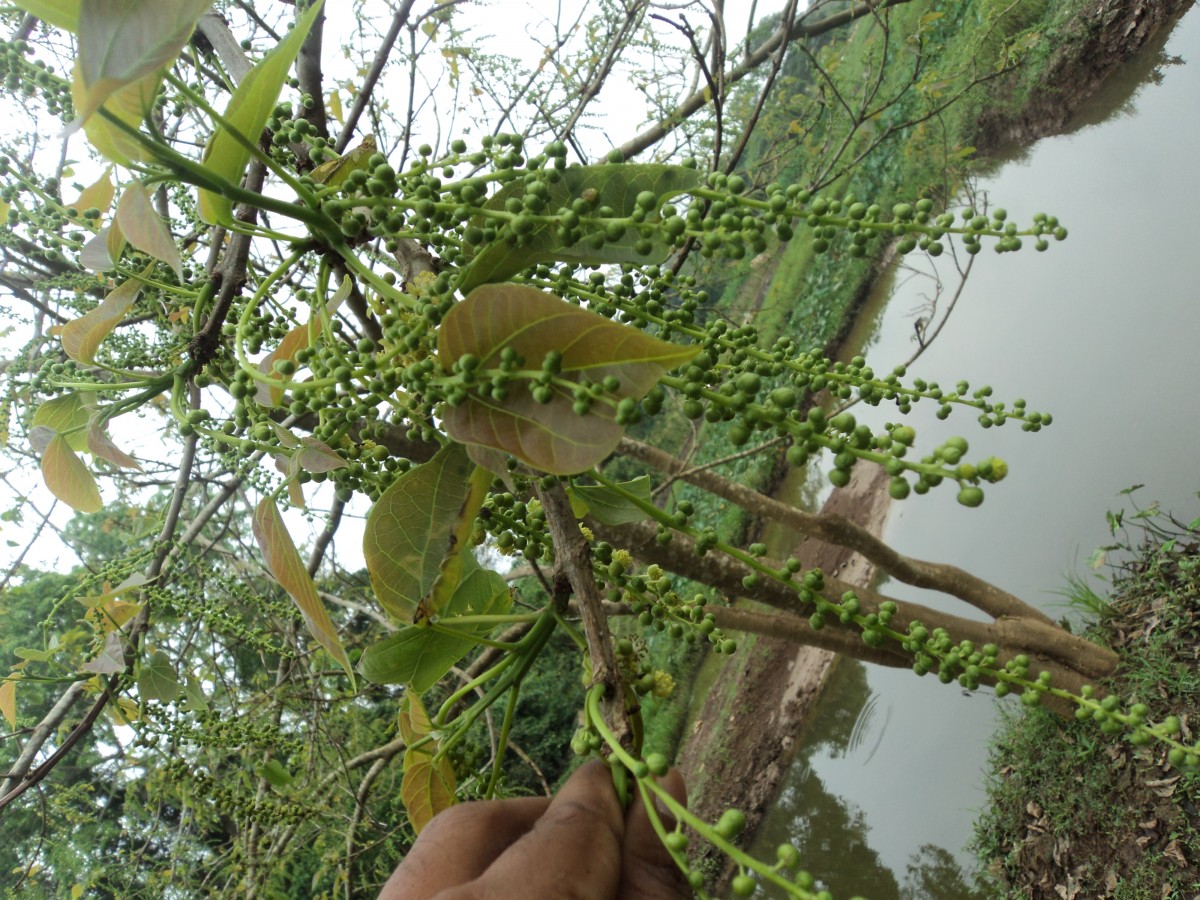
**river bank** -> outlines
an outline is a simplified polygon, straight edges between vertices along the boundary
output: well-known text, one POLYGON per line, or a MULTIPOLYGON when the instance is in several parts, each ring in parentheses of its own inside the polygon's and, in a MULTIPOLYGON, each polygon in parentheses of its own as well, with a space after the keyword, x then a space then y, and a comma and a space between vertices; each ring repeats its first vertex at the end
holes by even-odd
MULTIPOLYGON (((771 802, 779 775, 784 772, 805 718, 819 694, 819 681, 830 669, 811 649, 798 652, 794 646, 746 637, 744 650, 707 680, 722 689, 704 691, 705 703, 698 704, 680 760, 693 791, 693 804, 702 814, 715 817, 729 805, 743 809, 753 825, 771 802)), ((1012 141, 1057 133, 1071 126, 1070 113, 1081 108, 1102 79, 1101 73, 1111 73, 1174 21, 1189 3, 1095 2, 1076 4, 1076 12, 1059 16, 1052 54, 1045 60, 1040 82, 1013 78, 994 89, 992 100, 981 105, 979 145, 994 152, 1012 141), (1064 106, 1053 105, 1056 97, 1064 106)), ((886 494, 881 490, 858 495, 847 510, 845 491, 839 491, 831 501, 842 504, 841 513, 882 522, 886 515, 886 494)), ((796 555, 805 558, 804 547, 796 555)))

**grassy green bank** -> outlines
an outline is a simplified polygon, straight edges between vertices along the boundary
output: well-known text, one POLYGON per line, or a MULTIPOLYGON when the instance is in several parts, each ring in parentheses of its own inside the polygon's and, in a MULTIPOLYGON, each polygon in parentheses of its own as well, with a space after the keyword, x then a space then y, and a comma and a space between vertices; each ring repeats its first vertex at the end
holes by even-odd
MULTIPOLYGON (((1011 718, 995 741, 987 811, 977 825, 975 849, 999 897, 1036 899, 1060 897, 1182 900, 1200 895, 1200 775, 1174 768, 1159 748, 1134 746, 1122 736, 1107 738, 1091 722, 1067 721, 1039 708, 1011 718)), ((1200 519, 1188 530, 1151 524, 1128 562, 1115 570, 1111 588, 1102 595, 1080 580, 1072 584, 1071 604, 1088 612, 1088 636, 1116 650, 1123 659, 1116 673, 1103 687, 1126 701, 1144 703, 1155 721, 1176 714, 1187 729, 1200 729, 1200 519)))

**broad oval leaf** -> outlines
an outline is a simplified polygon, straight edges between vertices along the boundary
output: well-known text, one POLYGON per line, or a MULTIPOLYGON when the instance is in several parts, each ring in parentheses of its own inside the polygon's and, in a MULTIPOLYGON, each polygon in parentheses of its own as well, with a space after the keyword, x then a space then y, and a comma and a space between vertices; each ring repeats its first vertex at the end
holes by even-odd
POLYGON ((115 218, 127 240, 136 248, 169 265, 178 279, 182 280, 182 263, 178 248, 166 224, 155 209, 142 182, 134 181, 127 185, 118 203, 115 218))
POLYGON ((301 612, 309 632, 325 648, 350 676, 352 684, 354 679, 353 670, 335 627, 319 597, 314 583, 301 559, 273 500, 269 496, 263 498, 256 507, 252 522, 252 529, 271 574, 291 597, 301 612))
POLYGON ((366 522, 363 549, 373 588, 383 609, 398 620, 413 621, 422 601, 433 589, 441 573, 442 563, 451 547, 451 536, 468 496, 473 464, 462 446, 450 443, 427 462, 412 468, 395 480, 373 505, 366 522))
POLYGON ((90 424, 94 409, 92 397, 82 392, 71 392, 44 402, 35 410, 31 423, 34 426, 43 426, 64 437, 72 450, 82 451, 87 449, 87 439, 86 430, 90 424))
POLYGON ((432 733, 432 727, 427 713, 416 695, 408 692, 402 702, 398 725, 401 735, 410 746, 404 757, 404 772, 401 788, 401 798, 414 830, 418 835, 434 816, 456 803, 456 779, 448 758, 437 756, 437 743, 431 740, 417 748, 411 747, 432 733))
MULTIPOLYGON (((406 626, 398 632, 366 648, 359 662, 359 672, 371 682, 409 684, 416 693, 423 693, 432 687, 477 644, 472 638, 485 636, 493 626, 480 625, 464 630, 464 636, 458 637, 435 631, 426 626, 406 626)), ((451 599, 439 614, 439 621, 453 625, 454 617, 468 615, 500 615, 507 612, 512 602, 511 594, 503 577, 493 571, 477 568, 462 580, 451 599)))
POLYGON ((70 358, 87 363, 93 362, 98 347, 117 325, 136 301, 141 291, 141 283, 131 279, 119 285, 106 295, 100 304, 81 317, 65 324, 60 333, 63 349, 70 358))
POLYGON ((296 451, 294 457, 295 465, 300 469, 314 473, 320 473, 332 471, 347 466, 347 462, 326 443, 310 436, 305 436, 299 439, 302 446, 296 451))
MULTIPOLYGON (((563 244, 556 225, 548 222, 537 225, 517 246, 503 238, 481 247, 461 278, 458 288, 465 293, 482 284, 500 282, 538 262, 561 261, 585 264, 624 263, 654 263, 663 261, 670 254, 670 246, 650 227, 646 235, 651 241, 651 253, 638 254, 634 246, 642 234, 632 229, 623 238, 607 242, 597 250, 578 243, 569 247, 563 244)), ((601 164, 569 167, 561 172, 559 180, 547 185, 546 215, 552 214, 586 192, 594 194, 596 208, 609 206, 617 217, 627 217, 634 211, 638 194, 647 191, 655 194, 660 205, 673 197, 699 187, 703 176, 698 170, 667 164, 601 164)), ((498 191, 484 206, 490 209, 502 209, 510 197, 520 197, 524 190, 524 183, 514 183, 498 191)), ((656 219, 650 216, 645 223, 652 227, 656 219)))
POLYGON ((78 74, 81 96, 76 108, 81 119, 86 120, 97 111, 115 91, 171 64, 190 37, 200 17, 212 4, 212 0, 81 0, 78 23, 78 74))
POLYGON ((64 436, 59 433, 51 440, 42 457, 41 464, 42 477, 48 489, 60 500, 80 512, 90 513, 99 511, 103 504, 95 479, 82 461, 71 448, 64 436))
MULTIPOLYGON (((105 158, 119 165, 128 167, 132 162, 144 162, 151 159, 151 154, 141 143, 103 115, 95 114, 84 120, 83 129, 89 143, 105 158)), ((138 129, 152 110, 162 79, 161 72, 153 72, 117 89, 109 95, 100 108, 131 128, 138 129)), ((79 109, 85 101, 85 90, 76 64, 71 86, 73 101, 79 109)))
POLYGON ((160 650, 155 650, 139 667, 136 680, 140 697, 144 700, 157 700, 163 702, 173 701, 180 695, 182 688, 175 669, 168 655, 160 650))
MULTIPOLYGON (((251 145, 256 144, 275 105, 285 79, 306 37, 322 6, 323 0, 318 0, 301 15, 296 25, 273 50, 264 57, 239 83, 223 114, 226 125, 218 127, 208 142, 203 159, 204 167, 223 180, 232 184, 239 184, 252 152, 229 129, 235 129, 251 145)), ((232 205, 230 199, 202 188, 199 193, 199 213, 207 224, 230 224, 232 220, 232 205)))
POLYGON ((94 208, 103 213, 108 211, 115 195, 115 187, 112 180, 112 166, 109 166, 95 182, 82 190, 79 196, 72 205, 81 213, 94 208))
MULTIPOLYGON (((571 485, 567 490, 573 510, 579 518, 589 515, 602 524, 613 526, 643 521, 648 518, 648 514, 621 494, 603 485, 571 485)), ((644 475, 619 485, 624 490, 649 503, 653 502, 651 482, 649 476, 644 475)))
MULTIPOLYGON (((571 380, 586 378, 596 384, 611 376, 619 381, 614 397, 640 399, 669 370, 693 358, 699 348, 674 345, 525 285, 482 285, 449 311, 438 332, 438 357, 447 374, 459 358, 470 353, 480 359, 480 370, 499 369, 501 352, 510 348, 523 358, 527 367, 537 368, 551 350, 562 353, 561 376, 571 380)), ((557 386, 549 403, 539 403, 522 383, 512 383, 508 397, 501 403, 473 391, 460 406, 447 406, 442 413, 445 430, 454 440, 504 451, 535 468, 553 474, 574 474, 595 466, 614 450, 625 429, 616 422, 612 407, 598 401, 587 416, 575 414, 571 389, 557 386)))

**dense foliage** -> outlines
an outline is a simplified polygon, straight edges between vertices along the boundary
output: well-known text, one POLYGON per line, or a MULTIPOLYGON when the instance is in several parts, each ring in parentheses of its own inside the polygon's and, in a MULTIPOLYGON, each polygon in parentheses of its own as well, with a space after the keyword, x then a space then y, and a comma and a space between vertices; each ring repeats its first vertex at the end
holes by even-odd
MULTIPOLYGON (((785 336, 763 340, 751 314, 733 321, 704 288, 714 269, 798 243, 834 272, 883 254, 1045 250, 1067 230, 1047 213, 1019 225, 998 208, 949 211, 934 196, 858 197, 850 175, 951 101, 919 65, 896 79, 887 63, 899 43, 920 49, 945 13, 931 7, 894 35, 885 3, 832 4, 761 25, 736 65, 702 52, 685 17, 656 34, 649 4, 598 4, 578 34, 563 28, 530 71, 471 48, 452 4, 399 8, 389 26, 365 3, 345 52, 362 66, 346 81, 324 75, 331 18, 319 2, 287 10, 206 0, 22 2, 3 54, 8 102, 29 116, 29 129, 4 138, 3 289, 16 300, 4 400, 14 437, 8 453, 35 461, 48 494, 79 513, 63 537, 81 550, 77 570, 52 576, 16 564, 6 577, 0 710, 13 729, 0 807, 30 837, 0 849, 19 883, 125 897, 146 894, 348 895, 377 886, 431 816, 457 799, 550 788, 567 764, 564 746, 609 757, 620 790, 658 796, 689 832, 655 826, 689 878, 688 833, 713 843, 739 863, 738 895, 765 878, 799 897, 820 896, 792 846, 765 864, 735 847, 745 817, 733 809, 711 824, 686 811, 652 779, 670 765, 664 751, 645 748, 642 704, 676 689, 662 662, 666 642, 734 652, 739 631, 768 631, 958 684, 1055 703, 1142 743, 1161 742, 1180 766, 1200 763, 1172 717, 1159 722, 1090 686, 1113 667, 1113 654, 1067 633, 1019 599, 951 567, 905 558, 847 522, 802 512, 679 454, 679 430, 717 435, 741 458, 783 450, 790 466, 826 458, 838 487, 863 463, 884 467, 893 499, 948 489, 973 508, 1008 467, 958 436, 928 448, 899 420, 874 434, 838 404, 937 405, 941 418, 965 411, 982 426, 1040 430, 1053 420, 1022 400, 997 401, 990 386, 942 385, 828 357, 785 336), (789 559, 775 560, 717 513, 716 500, 859 551, 895 578, 948 592, 989 616, 982 623, 895 601, 789 559), (694 59, 707 86, 670 101, 655 93, 652 127, 594 163, 584 151, 588 105, 625 55, 644 91, 670 54, 694 59), (781 72, 796 104, 840 103, 845 116, 797 115, 808 166, 738 166, 781 72), (876 29, 856 95, 839 93, 832 52, 804 43, 857 20, 876 29), (432 58, 451 86, 506 110, 492 134, 456 123, 475 101, 454 94, 446 121, 421 118, 418 76, 434 81, 432 58), (401 33, 408 107, 376 91, 401 33), (363 566, 342 535, 361 518, 363 566), (774 607, 769 615, 731 604, 740 595, 774 607), (85 824, 69 844, 43 838, 85 824), (629 161, 654 146, 660 162, 629 161), (783 66, 792 45, 805 63, 783 66)), ((5 515, 42 531, 56 520, 24 500, 5 515)), ((980 73, 954 73, 964 92, 980 73)))

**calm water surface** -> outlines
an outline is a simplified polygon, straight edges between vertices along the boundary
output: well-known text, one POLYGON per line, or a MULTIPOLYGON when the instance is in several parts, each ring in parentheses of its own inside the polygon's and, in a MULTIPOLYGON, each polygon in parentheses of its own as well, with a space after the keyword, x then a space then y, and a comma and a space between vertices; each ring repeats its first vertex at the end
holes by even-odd
MULTIPOLYGON (((1200 116, 1200 8, 1183 18, 1164 49, 1130 66, 1128 76, 1080 116, 1083 127, 1069 135, 1044 140, 979 185, 1021 225, 1040 210, 1059 216, 1071 236, 1045 253, 981 254, 948 325, 908 374, 950 386, 961 379, 994 386, 996 399, 1026 398, 1031 408, 1054 413, 1054 425, 1033 436, 1012 425, 983 432, 965 411, 938 422, 933 405, 918 404, 910 418, 924 447, 958 433, 970 439, 972 460, 993 454, 1007 459, 1011 474, 976 511, 960 507, 949 489, 894 505, 885 538, 907 555, 956 563, 1061 617, 1065 572, 1086 573, 1089 554, 1109 539, 1104 512, 1123 506, 1119 491, 1137 483, 1142 506, 1158 500, 1186 522, 1200 514, 1200 362, 1200 225, 1196 217, 1200 195, 1200 116)), ((793 841, 835 896, 963 898, 972 859, 964 849, 982 804, 988 740, 998 721, 1000 704, 986 692, 966 697, 958 688, 897 671, 844 662, 811 722, 777 804, 760 829, 755 852, 772 859, 778 842, 793 841)), ((932 292, 930 279, 901 275, 863 340, 875 371, 887 371, 916 350, 913 323, 932 292)), ((962 612, 961 606, 909 586, 885 583, 881 590, 904 599, 962 612)), ((875 427, 898 418, 894 410, 857 408, 855 414, 875 427)), ((947 263, 940 273, 952 292, 952 267, 947 263)))

